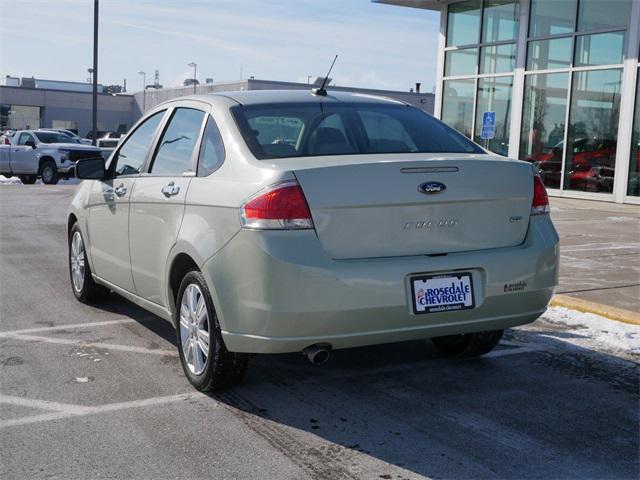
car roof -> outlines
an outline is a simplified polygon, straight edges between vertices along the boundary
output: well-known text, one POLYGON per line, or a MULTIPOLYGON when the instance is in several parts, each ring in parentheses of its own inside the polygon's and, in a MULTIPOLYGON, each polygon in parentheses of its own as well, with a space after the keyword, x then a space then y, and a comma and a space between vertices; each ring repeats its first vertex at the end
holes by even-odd
POLYGON ((330 102, 367 103, 403 103, 393 99, 373 95, 357 93, 328 91, 326 96, 314 94, 311 90, 264 90, 242 91, 213 93, 212 95, 223 95, 232 99, 244 105, 253 105, 271 103, 307 103, 330 102))
POLYGON ((404 102, 386 97, 360 93, 328 91, 326 96, 313 94, 310 88, 309 90, 269 90, 235 91, 214 92, 202 95, 194 95, 175 98, 163 103, 166 105, 175 102, 194 100, 214 104, 225 103, 229 104, 230 102, 243 105, 255 105, 279 103, 334 103, 338 102, 353 103, 374 103, 408 105, 404 102))

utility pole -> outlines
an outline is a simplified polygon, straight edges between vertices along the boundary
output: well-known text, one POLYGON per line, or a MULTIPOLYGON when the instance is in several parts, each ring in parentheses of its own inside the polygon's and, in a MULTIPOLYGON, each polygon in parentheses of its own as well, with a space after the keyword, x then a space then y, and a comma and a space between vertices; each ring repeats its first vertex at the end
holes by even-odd
POLYGON ((188 66, 193 68, 194 69, 193 84, 194 90, 194 94, 196 94, 196 90, 197 74, 197 64, 194 62, 192 62, 188 64, 188 66))
POLYGON ((93 71, 92 73, 93 77, 92 100, 92 144, 95 146, 97 142, 96 140, 97 134, 97 100, 98 60, 98 32, 99 10, 99 0, 94 0, 94 27, 93 50, 93 71))
POLYGON ((142 112, 143 114, 146 110, 146 73, 143 71, 139 71, 138 74, 143 76, 143 105, 142 112))

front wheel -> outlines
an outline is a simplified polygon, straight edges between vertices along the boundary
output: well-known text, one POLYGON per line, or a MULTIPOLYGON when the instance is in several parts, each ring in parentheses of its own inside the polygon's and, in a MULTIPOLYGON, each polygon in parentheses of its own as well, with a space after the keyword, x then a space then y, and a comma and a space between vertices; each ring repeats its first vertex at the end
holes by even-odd
POLYGON ((245 376, 248 364, 248 354, 229 352, 224 345, 219 324, 210 293, 206 285, 203 275, 197 271, 191 271, 185 275, 181 283, 177 297, 175 319, 178 348, 182 367, 189 381, 199 391, 220 391, 239 384, 245 376))
POLYGON ((75 223, 70 231, 69 240, 69 268, 71 284, 74 295, 78 300, 84 303, 89 303, 93 301, 101 300, 108 295, 109 290, 102 286, 95 283, 92 277, 90 268, 87 259, 85 246, 81 232, 77 222, 75 223))
POLYGON ((440 352, 447 356, 460 358, 481 356, 490 352, 498 345, 503 335, 504 330, 489 331, 430 338, 432 342, 440 352))
POLYGON ((53 184, 57 184, 59 179, 56 164, 51 160, 47 160, 41 166, 39 174, 42 179, 43 183, 49 185, 53 184))

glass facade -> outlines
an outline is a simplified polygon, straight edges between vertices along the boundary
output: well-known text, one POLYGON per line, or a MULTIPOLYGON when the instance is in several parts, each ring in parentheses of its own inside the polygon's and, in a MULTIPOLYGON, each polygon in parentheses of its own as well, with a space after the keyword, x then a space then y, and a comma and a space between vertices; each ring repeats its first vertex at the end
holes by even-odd
POLYGON ((445 81, 444 85, 443 94, 444 99, 441 117, 443 121, 468 137, 471 138, 474 105, 475 81, 471 80, 453 80, 445 81))
POLYGON ((628 57, 637 55, 629 51, 631 41, 638 48, 640 33, 629 26, 640 22, 640 12, 634 0, 467 0, 448 4, 444 18, 446 35, 440 109, 441 119, 493 152, 503 155, 512 154, 537 166, 548 188, 568 192, 590 192, 607 195, 639 197, 640 157, 640 99, 640 60, 636 73, 629 75, 628 57), (486 112, 496 113, 493 138, 482 138, 482 120, 486 112), (528 10, 527 24, 520 25, 520 8, 528 10), (631 156, 627 165, 628 138, 631 137, 631 156), (513 99, 513 93, 522 91, 522 96, 513 99), (519 130, 510 132, 512 123, 519 130), (635 114, 631 126, 631 108, 635 114), (616 186, 616 181, 627 183, 616 186))
POLYGON ((581 71, 574 73, 571 94, 571 101, 564 174, 564 189, 591 191, 612 193, 614 177, 620 105, 621 69, 599 70, 581 71))
POLYGON ((504 77, 492 77, 480 79, 478 83, 477 103, 475 127, 474 141, 482 145, 486 148, 505 157, 508 153, 509 141, 510 119, 513 79, 512 75, 504 77), (495 112, 495 128, 494 137, 490 139, 481 139, 482 121, 483 113, 487 111, 495 112))
POLYGON ((638 100, 640 97, 640 63, 639 63, 636 93, 636 101, 633 126, 632 130, 631 147, 631 151, 628 175, 627 188, 627 195, 632 196, 640 197, 640 100, 638 100))
POLYGON ((563 155, 564 151, 564 129, 566 118, 569 73, 532 74, 525 78, 525 94, 520 139, 520 158, 533 163, 539 168, 543 181, 550 188, 560 188, 563 155))

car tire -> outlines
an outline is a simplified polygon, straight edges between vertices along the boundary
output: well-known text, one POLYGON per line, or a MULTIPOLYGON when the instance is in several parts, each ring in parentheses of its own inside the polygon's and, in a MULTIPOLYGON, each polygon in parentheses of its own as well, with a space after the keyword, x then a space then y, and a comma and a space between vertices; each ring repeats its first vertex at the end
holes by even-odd
POLYGON ((29 185, 34 184, 37 180, 37 176, 35 175, 20 175, 18 176, 24 185, 29 184, 29 185))
POLYGON ((449 357, 462 358, 477 357, 488 353, 494 349, 499 343, 503 335, 504 330, 489 331, 430 338, 432 342, 440 352, 449 357))
POLYGON ((203 276, 199 271, 193 270, 184 276, 178 292, 174 319, 180 360, 185 374, 192 385, 199 391, 222 391, 241 383, 246 373, 248 365, 248 354, 229 352, 224 344, 218 319, 209 290, 203 276))
POLYGON ((76 299, 84 303, 91 303, 102 300, 109 294, 109 290, 105 287, 96 283, 93 279, 87 258, 84 241, 77 221, 71 228, 69 236, 69 271, 72 290, 76 299))
POLYGON ((39 175, 42 179, 43 183, 49 185, 57 184, 59 179, 57 168, 55 162, 51 160, 47 160, 42 164, 40 168, 39 175))

